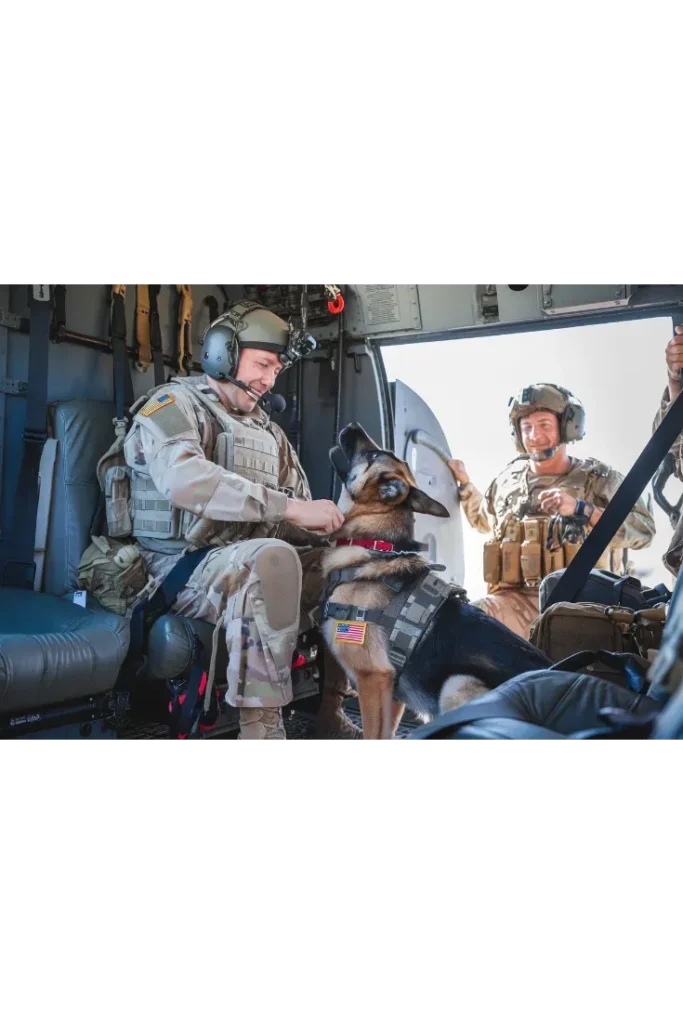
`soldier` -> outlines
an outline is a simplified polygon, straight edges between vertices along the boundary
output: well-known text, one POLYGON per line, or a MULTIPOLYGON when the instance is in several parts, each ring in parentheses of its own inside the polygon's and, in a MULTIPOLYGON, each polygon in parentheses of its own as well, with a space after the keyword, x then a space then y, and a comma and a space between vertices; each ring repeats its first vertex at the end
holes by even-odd
MULTIPOLYGON (((570 563, 586 531, 594 528, 623 478, 621 474, 595 459, 577 459, 567 455, 566 444, 584 437, 585 412, 581 403, 568 391, 552 384, 538 384, 523 388, 510 402, 510 425, 519 456, 492 482, 484 498, 474 486, 462 461, 453 459, 448 463, 459 486, 460 499, 469 524, 483 534, 493 530, 495 538, 484 546, 484 576, 488 586, 488 596, 477 603, 481 608, 526 639, 538 611, 538 585, 545 575, 570 563)), ((648 545, 655 533, 654 520, 644 503, 640 499, 598 565, 620 571, 628 548, 638 549, 648 545)))
MULTIPOLYGON (((668 411, 672 403, 681 392, 681 372, 683 368, 683 326, 677 326, 673 337, 669 342, 666 349, 666 358, 668 378, 668 385, 664 392, 659 410, 654 421, 653 430, 657 428, 668 411)), ((676 526, 670 546, 663 558, 664 564, 673 575, 677 576, 683 560, 683 517, 680 517, 676 526)), ((683 482, 683 434, 676 439, 671 449, 675 476, 683 482)))
MULTIPOLYGON (((281 708, 292 700, 291 665, 298 632, 311 626, 321 591, 319 571, 322 538, 339 528, 344 518, 332 501, 311 499, 309 486, 296 454, 282 431, 257 404, 272 387, 278 374, 316 344, 301 332, 294 332, 275 314, 254 302, 240 302, 210 325, 202 341, 202 376, 177 378, 149 392, 145 404, 139 403, 122 449, 130 475, 130 501, 133 537, 152 576, 163 579, 185 551, 213 545, 177 597, 173 610, 181 615, 207 620, 224 632, 228 649, 227 702, 240 709, 240 738, 285 739, 281 708)), ((344 717, 341 704, 349 685, 333 659, 326 657, 324 690, 318 725, 318 737, 358 738, 360 732, 344 717)))

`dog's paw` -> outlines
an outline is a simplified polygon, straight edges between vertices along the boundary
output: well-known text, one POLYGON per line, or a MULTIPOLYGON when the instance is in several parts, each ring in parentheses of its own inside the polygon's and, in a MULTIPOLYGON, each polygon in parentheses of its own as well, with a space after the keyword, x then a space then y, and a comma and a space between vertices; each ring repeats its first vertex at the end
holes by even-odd
POLYGON ((439 712, 443 714, 456 708, 489 692, 489 688, 479 679, 471 675, 460 674, 449 677, 444 684, 441 691, 439 701, 439 712))

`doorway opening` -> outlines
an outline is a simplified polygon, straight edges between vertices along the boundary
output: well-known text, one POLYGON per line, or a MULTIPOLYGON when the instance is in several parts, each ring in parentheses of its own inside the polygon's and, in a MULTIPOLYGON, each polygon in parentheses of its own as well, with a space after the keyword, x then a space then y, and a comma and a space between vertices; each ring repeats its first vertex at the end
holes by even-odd
MULTIPOLYGON (((454 457, 463 460, 474 484, 483 494, 491 482, 516 455, 508 420, 508 399, 527 383, 552 382, 567 388, 581 400, 586 410, 586 434, 583 440, 569 446, 568 452, 580 458, 595 457, 625 475, 648 441, 667 380, 664 350, 673 333, 670 316, 648 319, 476 338, 381 346, 388 380, 402 380, 421 396, 439 420, 454 457)), ((650 547, 629 554, 636 574, 648 586, 663 582, 670 586, 673 580, 662 564, 662 557, 669 545, 672 531, 667 517, 655 503, 649 486, 643 497, 651 504, 657 532, 650 547)), ((472 601, 486 594, 482 573, 483 544, 491 535, 480 534, 463 522, 465 585, 472 601)), ((675 482, 668 489, 675 492, 675 482)))

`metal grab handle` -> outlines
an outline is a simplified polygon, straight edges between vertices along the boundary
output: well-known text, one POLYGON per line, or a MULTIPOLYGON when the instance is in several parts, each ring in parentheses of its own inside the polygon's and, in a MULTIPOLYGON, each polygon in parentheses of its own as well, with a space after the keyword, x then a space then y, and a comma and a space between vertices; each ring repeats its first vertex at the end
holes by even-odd
POLYGON ((439 456, 447 464, 452 457, 446 451, 433 440, 427 432, 421 429, 415 429, 409 433, 406 439, 403 456, 404 460, 407 461, 407 456, 408 446, 411 441, 416 445, 421 445, 429 449, 439 456))
POLYGON ((669 451, 652 479, 652 489, 655 500, 659 506, 668 515, 671 526, 675 528, 681 517, 681 509, 683 505, 683 494, 675 505, 671 504, 663 493, 663 489, 670 478, 674 474, 675 462, 673 454, 669 451))

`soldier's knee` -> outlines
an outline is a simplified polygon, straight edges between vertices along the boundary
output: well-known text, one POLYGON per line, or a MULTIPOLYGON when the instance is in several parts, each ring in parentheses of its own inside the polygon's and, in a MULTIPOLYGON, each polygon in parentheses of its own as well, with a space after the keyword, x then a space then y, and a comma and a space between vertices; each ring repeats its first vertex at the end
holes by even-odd
POLYGON ((272 539, 264 544, 255 557, 254 567, 261 584, 268 623, 273 630, 281 630, 298 624, 302 576, 301 564, 295 549, 284 541, 272 539))

